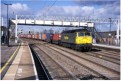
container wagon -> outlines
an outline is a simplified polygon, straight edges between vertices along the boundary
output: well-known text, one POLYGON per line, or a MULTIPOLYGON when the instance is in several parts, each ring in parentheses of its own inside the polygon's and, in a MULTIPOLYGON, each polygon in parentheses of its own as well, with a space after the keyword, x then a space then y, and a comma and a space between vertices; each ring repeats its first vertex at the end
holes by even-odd
POLYGON ((55 34, 53 34, 52 37, 52 43, 60 45, 61 38, 61 34, 57 33, 55 34))

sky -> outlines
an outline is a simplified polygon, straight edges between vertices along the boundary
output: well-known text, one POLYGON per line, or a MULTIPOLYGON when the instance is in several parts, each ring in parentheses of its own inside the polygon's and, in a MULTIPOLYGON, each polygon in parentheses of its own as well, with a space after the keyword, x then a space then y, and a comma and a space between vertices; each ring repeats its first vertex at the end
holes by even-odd
MULTIPOLYGON (((15 18, 15 15, 27 15, 46 16, 74 16, 94 18, 106 18, 106 19, 110 18, 115 19, 119 19, 120 17, 120 0, 2 0, 1 3, 1 15, 4 19, 4 23, 6 26, 6 5, 5 7, 4 3, 12 4, 13 5, 9 6, 9 18, 15 18)), ((33 30, 36 31, 40 31, 38 30, 44 31, 42 30, 46 29, 48 30, 52 28, 50 27, 34 26, 19 26, 19 29, 25 31, 33 30)), ((104 31, 107 30, 108 32, 110 27, 109 23, 107 24, 100 24, 95 26, 97 26, 96 28, 100 31, 104 31)), ((117 26, 116 25, 112 23, 112 30, 116 30, 117 28, 117 26)), ((52 29, 58 31, 64 28, 54 27, 52 29)))

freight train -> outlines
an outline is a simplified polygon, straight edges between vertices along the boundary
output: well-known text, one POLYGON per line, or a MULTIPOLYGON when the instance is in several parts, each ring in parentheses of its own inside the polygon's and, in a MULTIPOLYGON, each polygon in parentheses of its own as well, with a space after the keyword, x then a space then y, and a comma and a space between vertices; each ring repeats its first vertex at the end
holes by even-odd
POLYGON ((29 35, 24 34, 20 35, 20 37, 29 38, 42 40, 50 43, 61 45, 65 47, 68 47, 74 49, 83 51, 84 50, 88 51, 91 50, 92 46, 92 37, 91 32, 87 31, 89 30, 83 29, 76 29, 74 30, 70 30, 64 31, 61 33, 57 33, 53 34, 51 33, 47 33, 33 34, 27 34, 29 35))

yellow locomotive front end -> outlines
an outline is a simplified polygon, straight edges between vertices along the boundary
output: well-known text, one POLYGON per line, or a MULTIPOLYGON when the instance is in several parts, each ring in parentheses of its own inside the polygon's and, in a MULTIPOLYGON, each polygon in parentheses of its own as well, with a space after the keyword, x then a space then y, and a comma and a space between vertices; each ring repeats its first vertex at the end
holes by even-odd
POLYGON ((76 40, 76 44, 92 44, 92 37, 90 32, 77 32, 76 40))
POLYGON ((75 42, 79 49, 83 49, 81 48, 88 50, 90 50, 92 46, 92 36, 90 32, 76 32, 77 36, 76 37, 75 42))

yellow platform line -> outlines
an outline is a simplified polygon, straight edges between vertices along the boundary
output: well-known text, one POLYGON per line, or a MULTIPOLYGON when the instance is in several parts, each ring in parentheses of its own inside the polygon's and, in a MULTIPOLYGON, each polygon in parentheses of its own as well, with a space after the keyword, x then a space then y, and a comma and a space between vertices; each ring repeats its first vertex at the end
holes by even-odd
MULTIPOLYGON (((20 46, 18 46, 18 47, 14 52, 7 62, 5 64, 0 70, 0 75, 2 72, 6 67, 12 59, 18 50, 20 46)), ((20 45, 20 44, 19 43, 19 45, 20 45)))

